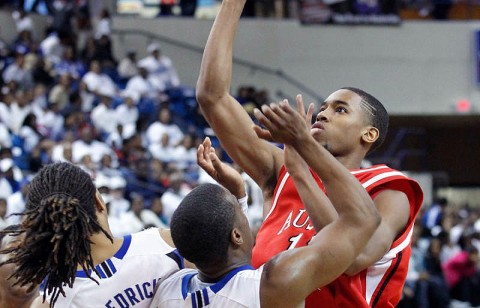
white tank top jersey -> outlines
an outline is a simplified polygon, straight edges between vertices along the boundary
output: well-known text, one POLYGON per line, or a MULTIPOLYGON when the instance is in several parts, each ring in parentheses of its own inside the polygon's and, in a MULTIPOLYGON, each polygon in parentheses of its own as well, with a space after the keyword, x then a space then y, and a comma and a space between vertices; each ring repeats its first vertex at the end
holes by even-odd
POLYGON ((161 237, 158 229, 153 228, 125 236, 122 246, 113 257, 96 266, 99 276, 92 270, 91 276, 97 280, 99 285, 90 279, 82 269, 78 271, 72 288, 65 288, 65 298, 60 294, 54 307, 80 307, 84 308, 93 307, 119 308, 136 307, 149 307, 156 289, 160 282, 184 267, 184 260, 173 247, 169 246, 161 237))
POLYGON ((219 281, 207 287, 194 290, 190 289, 192 285, 195 285, 197 270, 189 269, 182 270, 174 274, 160 284, 150 307, 155 308, 175 308, 186 307, 199 308, 206 307, 213 308, 217 307, 226 308, 224 307, 233 308, 247 307, 251 308, 260 307, 260 299, 259 295, 260 281, 263 269, 263 266, 255 271, 252 266, 247 265, 232 270, 219 281))

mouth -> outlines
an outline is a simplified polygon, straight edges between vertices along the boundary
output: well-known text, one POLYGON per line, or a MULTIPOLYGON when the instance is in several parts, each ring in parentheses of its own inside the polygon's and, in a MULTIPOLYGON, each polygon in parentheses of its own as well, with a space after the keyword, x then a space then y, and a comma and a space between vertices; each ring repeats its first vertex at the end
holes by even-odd
POLYGON ((321 132, 322 131, 326 128, 324 126, 320 121, 319 123, 318 121, 314 123, 311 127, 311 132, 312 134, 321 132))

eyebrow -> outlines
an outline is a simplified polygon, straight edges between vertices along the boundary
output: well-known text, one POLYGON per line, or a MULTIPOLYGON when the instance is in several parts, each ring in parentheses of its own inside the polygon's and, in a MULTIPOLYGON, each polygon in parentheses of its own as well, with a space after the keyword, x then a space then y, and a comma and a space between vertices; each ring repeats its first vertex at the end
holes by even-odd
MULTIPOLYGON (((335 100, 330 104, 339 105, 350 106, 350 104, 344 101, 339 100, 335 100)), ((321 107, 325 105, 329 104, 329 102, 325 101, 324 102, 320 104, 320 108, 321 107)))

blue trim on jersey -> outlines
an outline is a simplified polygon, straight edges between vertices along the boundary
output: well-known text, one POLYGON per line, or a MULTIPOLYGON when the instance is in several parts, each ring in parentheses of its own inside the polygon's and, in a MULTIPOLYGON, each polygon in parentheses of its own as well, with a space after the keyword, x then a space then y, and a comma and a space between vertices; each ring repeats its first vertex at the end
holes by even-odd
POLYGON ((202 291, 204 303, 204 307, 205 306, 209 305, 209 300, 208 293, 206 288, 205 287, 202 291))
POLYGON ((191 293, 192 307, 193 308, 197 308, 197 304, 196 295, 195 293, 191 293))
MULTIPOLYGON (((77 278, 87 278, 89 277, 85 271, 83 270, 77 270, 76 275, 77 278)), ((92 271, 93 270, 89 270, 89 275, 91 275, 92 271)))
POLYGON ((196 273, 191 273, 193 274, 188 274, 183 277, 182 280, 182 290, 181 288, 183 298, 184 298, 185 300, 188 295, 188 288, 190 280, 196 275, 198 274, 196 273))
POLYGON ((180 259, 181 264, 180 269, 184 269, 185 268, 184 257, 179 253, 177 249, 176 249, 173 251, 180 259))
POLYGON ((124 238, 124 240, 121 247, 114 256, 115 258, 119 259, 123 259, 123 258, 128 250, 129 247, 131 243, 132 236, 130 235, 125 235, 124 238))
MULTIPOLYGON (((229 272, 219 281, 213 285, 209 287, 214 293, 218 292, 238 273, 244 270, 255 270, 251 265, 245 265, 234 269, 229 272)), ((186 274, 182 279, 182 285, 181 289, 183 298, 186 299, 188 295, 188 289, 191 279, 198 273, 186 274)), ((207 289, 203 289, 204 299, 205 302, 208 301, 208 296, 206 290, 207 289)), ((195 295, 195 292, 191 293, 192 301, 195 295)))
POLYGON ((112 275, 116 273, 117 270, 116 269, 113 263, 110 259, 108 259, 105 261, 108 265, 108 266, 110 269, 112 273, 112 275))
POLYGON ((250 265, 245 265, 240 267, 236 268, 231 271, 226 275, 218 282, 210 287, 211 290, 215 293, 219 292, 229 281, 232 278, 238 273, 241 271, 246 270, 254 270, 254 268, 250 265))
POLYGON ((95 268, 102 279, 108 278, 107 277, 107 276, 100 265, 100 264, 96 266, 95 267, 95 268))

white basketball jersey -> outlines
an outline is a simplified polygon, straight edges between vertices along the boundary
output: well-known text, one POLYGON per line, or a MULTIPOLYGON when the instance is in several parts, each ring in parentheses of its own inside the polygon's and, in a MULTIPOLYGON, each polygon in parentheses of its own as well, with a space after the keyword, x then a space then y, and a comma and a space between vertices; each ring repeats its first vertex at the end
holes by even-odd
POLYGON ((157 308, 165 308, 169 307, 173 308, 188 307, 196 308, 209 307, 233 308, 248 307, 260 307, 260 298, 259 294, 260 286, 260 281, 263 269, 263 266, 256 270, 249 266, 242 266, 231 271, 217 283, 193 292, 189 292, 189 286, 197 274, 197 270, 185 269, 174 274, 160 284, 150 307, 157 308))
POLYGON ((92 271, 91 276, 97 280, 98 284, 88 278, 85 272, 81 270, 77 271, 76 277, 72 288, 65 287, 66 296, 59 295, 54 307, 109 307, 113 308, 140 307, 149 307, 154 295, 155 290, 161 281, 185 266, 183 259, 174 248, 168 245, 161 237, 158 229, 153 228, 141 232, 125 236, 122 246, 114 256, 95 267, 100 276, 92 271))

